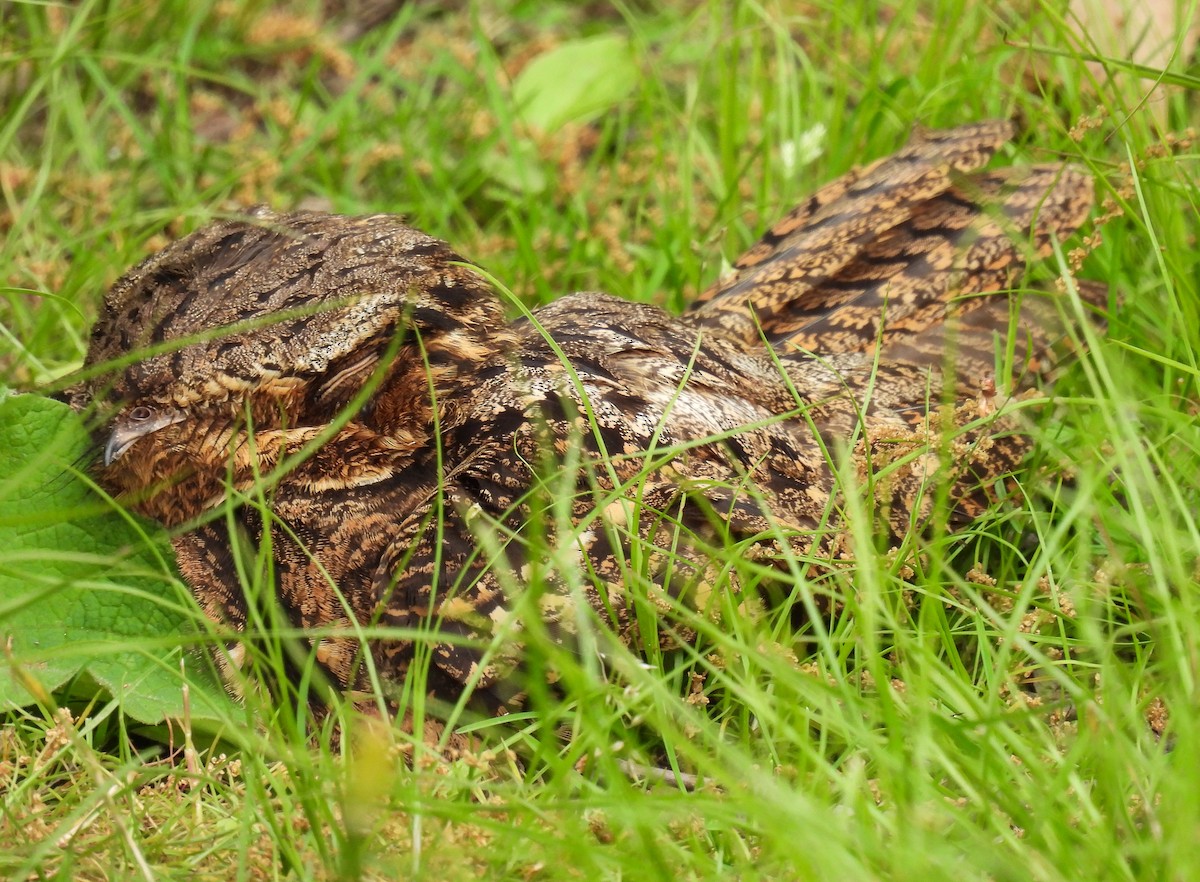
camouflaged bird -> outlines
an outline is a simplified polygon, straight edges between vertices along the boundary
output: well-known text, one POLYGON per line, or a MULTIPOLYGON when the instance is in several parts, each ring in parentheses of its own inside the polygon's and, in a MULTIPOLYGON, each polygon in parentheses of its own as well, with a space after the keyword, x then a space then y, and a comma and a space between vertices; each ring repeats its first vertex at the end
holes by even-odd
MULTIPOLYGON (((243 631, 253 619, 234 545, 268 539, 278 602, 296 627, 321 630, 311 641, 317 663, 341 690, 369 688, 368 667, 385 683, 402 683, 417 651, 412 639, 358 639, 355 626, 434 630, 429 691, 452 700, 469 687, 497 709, 520 702, 521 631, 535 623, 560 642, 597 620, 630 646, 645 640, 638 609, 716 614, 723 577, 704 549, 732 540, 765 560, 798 555, 813 561, 843 549, 845 479, 865 489, 883 530, 896 538, 923 527, 939 485, 963 520, 989 505, 988 488, 1017 465, 1030 445, 1003 401, 1030 387, 1063 327, 1047 296, 1006 296, 1030 257, 1044 257, 1084 221, 1091 207, 1091 181, 1083 172, 1059 165, 979 171, 1013 133, 1006 121, 917 134, 902 151, 829 184, 777 224, 681 317, 598 293, 576 293, 510 322, 489 282, 447 245, 389 217, 260 211, 205 227, 146 260, 113 286, 91 338, 86 364, 95 376, 68 391, 71 403, 103 420, 102 485, 137 511, 174 528, 179 567, 209 617, 243 631), (531 598, 522 590, 537 575, 557 587, 531 598)), ((243 658, 235 643, 223 657, 227 671, 243 658)))

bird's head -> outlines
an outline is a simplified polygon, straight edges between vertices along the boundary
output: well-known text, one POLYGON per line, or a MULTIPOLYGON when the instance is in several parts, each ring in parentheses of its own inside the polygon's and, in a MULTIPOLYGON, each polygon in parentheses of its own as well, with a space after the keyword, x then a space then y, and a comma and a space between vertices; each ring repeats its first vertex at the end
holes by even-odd
POLYGON ((491 289, 446 245, 387 216, 346 217, 306 211, 284 215, 258 209, 242 220, 216 222, 178 241, 133 269, 113 286, 94 329, 84 366, 89 378, 66 390, 65 397, 75 409, 93 413, 103 451, 102 481, 111 491, 130 497, 144 513, 172 524, 191 518, 220 498, 230 479, 241 484, 306 446, 313 451, 337 437, 344 453, 340 469, 312 466, 308 482, 366 483, 378 479, 428 441, 434 414, 459 391, 476 365, 505 348, 503 312, 491 289))

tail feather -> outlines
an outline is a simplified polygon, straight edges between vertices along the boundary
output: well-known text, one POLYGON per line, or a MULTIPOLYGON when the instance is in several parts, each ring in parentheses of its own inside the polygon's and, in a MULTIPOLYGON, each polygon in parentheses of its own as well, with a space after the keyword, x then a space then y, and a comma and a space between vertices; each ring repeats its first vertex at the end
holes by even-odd
MULTIPOLYGON (((854 457, 895 537, 923 526, 934 511, 935 485, 945 488, 954 524, 977 516, 991 505, 995 484, 1019 465, 1031 445, 1020 409, 1005 407, 1008 396, 1022 394, 1053 369, 1061 342, 1069 338, 1055 294, 1032 289, 1006 296, 1029 262, 1051 255, 1057 240, 1071 235, 1087 218, 1093 201, 1091 177, 1071 166, 1039 165, 1023 169, 979 170, 1013 133, 1008 122, 992 122, 921 135, 899 153, 829 184, 764 235, 737 263, 733 272, 702 295, 694 318, 750 352, 770 344, 811 403, 809 415, 824 436, 853 438, 855 422, 862 426, 854 457), (842 395, 853 407, 817 405, 842 395)), ((1102 309, 1108 296, 1105 287, 1081 285, 1079 294, 1091 308, 1102 309)))
POLYGON ((734 264, 736 273, 703 293, 694 304, 698 306, 727 297, 749 271, 766 263, 776 263, 780 256, 818 248, 833 248, 864 236, 871 236, 903 220, 912 208, 950 188, 952 174, 972 172, 986 164, 998 148, 1012 138, 1013 129, 1010 121, 992 120, 944 131, 918 131, 907 145, 893 155, 853 170, 822 188, 777 223, 734 264))
MULTIPOLYGON (((929 395, 923 400, 915 396, 911 407, 890 411, 908 423, 912 434, 895 433, 886 419, 869 418, 860 456, 865 468, 882 479, 876 491, 894 536, 900 537, 913 528, 923 529, 932 509, 933 495, 929 481, 935 468, 948 493, 950 525, 960 526, 980 516, 995 503, 994 485, 1019 467, 1033 446, 1022 411, 1005 408, 1012 399, 1028 394, 1037 381, 1049 380, 1072 342, 1063 313, 1053 294, 1032 289, 1016 300, 994 297, 975 298, 983 305, 917 334, 892 336, 880 356, 880 371, 903 378, 908 367, 926 363, 929 395), (937 451, 932 468, 927 457, 912 455, 914 450, 937 451), (935 399, 943 390, 950 391, 950 401, 935 399)), ((1077 289, 1094 325, 1101 328, 1109 291, 1104 284, 1081 282, 1077 289)))
MULTIPOLYGON (((969 299, 959 313, 917 331, 884 333, 880 362, 930 368, 943 375, 948 388, 957 390, 957 397, 972 396, 999 386, 1000 394, 1032 386, 1034 382, 1050 380, 1069 337, 1055 294, 1033 288, 1013 298, 984 296, 969 299)), ((1102 284, 1081 282, 1078 286, 1080 298, 1090 311, 1092 322, 1098 329, 1104 326, 1102 315, 1107 305, 1108 287, 1102 284)))
POLYGON ((936 329, 949 313, 976 309, 985 299, 957 297, 1004 289, 1031 257, 1045 257, 1053 247, 1051 238, 1068 236, 1087 218, 1092 202, 1090 178, 1075 168, 1045 165, 1023 170, 1008 169, 962 177, 982 164, 1012 132, 1008 122, 991 122, 925 135, 894 156, 830 184, 768 232, 737 264, 737 271, 701 295, 697 318, 750 347, 765 341, 781 349, 799 349, 822 355, 852 351, 872 351, 878 343, 936 329))

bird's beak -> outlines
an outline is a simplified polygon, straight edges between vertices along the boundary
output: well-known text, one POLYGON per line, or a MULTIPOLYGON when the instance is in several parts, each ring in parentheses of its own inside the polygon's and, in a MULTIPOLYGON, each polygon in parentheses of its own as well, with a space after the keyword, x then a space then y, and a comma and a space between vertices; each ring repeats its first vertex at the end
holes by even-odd
POLYGON ((120 415, 113 423, 112 430, 104 447, 103 460, 105 467, 109 466, 121 457, 138 439, 184 419, 184 413, 179 410, 170 409, 149 417, 135 420, 127 414, 120 415))

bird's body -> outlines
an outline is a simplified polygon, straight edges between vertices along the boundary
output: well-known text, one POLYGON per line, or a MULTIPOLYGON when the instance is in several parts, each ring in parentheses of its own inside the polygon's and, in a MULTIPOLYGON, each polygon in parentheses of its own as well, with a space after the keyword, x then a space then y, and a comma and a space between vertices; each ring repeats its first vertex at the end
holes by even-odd
MULTIPOLYGON (((294 624, 315 630, 315 658, 340 688, 364 688, 368 668, 356 625, 437 630, 428 682, 451 698, 468 684, 500 706, 515 699, 508 675, 520 654, 519 625, 534 616, 553 638, 569 641, 580 620, 579 598, 627 644, 645 639, 633 617, 634 598, 664 597, 705 613, 721 580, 704 549, 712 542, 742 541, 763 555, 828 554, 841 540, 843 494, 836 463, 870 489, 885 529, 898 537, 924 523, 935 477, 963 518, 986 506, 986 487, 1018 464, 1029 443, 995 409, 995 398, 1029 385, 1021 375, 1059 336, 1049 312, 1031 302, 1013 310, 1008 297, 975 297, 1008 287, 1032 253, 1043 255, 1084 220, 1092 204, 1088 178, 1063 166, 973 174, 1012 133, 1005 122, 924 134, 898 154, 829 185, 777 225, 684 317, 595 293, 573 294, 510 323, 489 284, 445 245, 390 218, 261 213, 208 226, 148 260, 115 285, 92 338, 88 366, 124 359, 123 367, 72 389, 72 404, 110 412, 103 484, 142 512, 175 528, 179 567, 210 617, 244 629, 252 619, 236 557, 239 540, 269 544, 277 596, 294 624), (521 589, 535 571, 562 587, 528 602, 521 589), (1013 339, 1010 361, 996 358, 996 339, 1013 339), (996 364, 1013 366, 1015 375, 997 377, 996 364)), ((369 660, 385 681, 403 681, 415 651, 406 638, 370 641, 369 660)))

